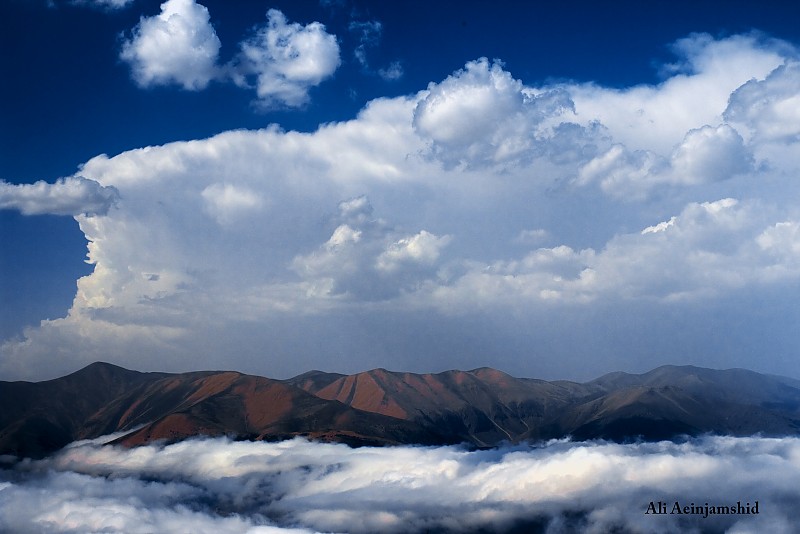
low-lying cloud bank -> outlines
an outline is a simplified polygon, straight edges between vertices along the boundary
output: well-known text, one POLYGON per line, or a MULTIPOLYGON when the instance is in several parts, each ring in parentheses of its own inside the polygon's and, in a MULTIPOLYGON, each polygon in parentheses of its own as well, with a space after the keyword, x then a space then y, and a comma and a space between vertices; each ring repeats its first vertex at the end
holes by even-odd
POLYGON ((800 439, 708 437, 681 443, 666 442, 631 444, 552 442, 537 447, 521 446, 473 452, 457 447, 350 448, 344 445, 312 443, 300 439, 278 443, 233 442, 226 439, 197 439, 166 446, 147 446, 129 450, 87 442, 76 443, 49 459, 36 462, 25 461, 0 474, 0 529, 4 532, 302 532, 507 532, 519 527, 531 532, 792 532, 797 522, 796 502, 800 502, 800 439), (676 501, 682 506, 735 506, 739 502, 752 508, 758 500, 758 514, 728 515, 670 514, 676 501), (664 502, 666 515, 645 514, 653 502, 655 511, 664 502))

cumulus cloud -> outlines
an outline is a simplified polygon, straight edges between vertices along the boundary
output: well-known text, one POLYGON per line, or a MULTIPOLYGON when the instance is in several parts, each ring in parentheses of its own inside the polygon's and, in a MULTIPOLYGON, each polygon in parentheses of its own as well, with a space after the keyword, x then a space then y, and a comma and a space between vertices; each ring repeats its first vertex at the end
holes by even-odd
POLYGON ((573 110, 573 104, 567 92, 556 89, 536 93, 527 89, 497 62, 491 63, 485 58, 472 62, 440 83, 430 83, 427 94, 419 102, 414 114, 414 126, 419 134, 431 140, 433 153, 449 166, 484 166, 530 159, 532 154, 549 136, 544 124, 545 120, 567 116, 573 110))
POLYGON ((161 14, 150 17, 142 17, 136 27, 132 30, 130 38, 124 41, 120 58, 130 64, 133 77, 137 84, 143 87, 159 85, 177 84, 188 90, 197 90, 205 88, 211 80, 217 76, 217 60, 221 43, 211 23, 208 9, 192 0, 169 0, 161 4, 161 14))
POLYGON ((326 32, 324 25, 314 22, 304 26, 298 23, 289 23, 283 13, 271 8, 267 14, 267 24, 256 29, 252 36, 240 43, 241 51, 239 62, 235 67, 234 80, 241 85, 249 85, 251 76, 255 78, 255 87, 259 98, 265 106, 281 105, 296 107, 307 103, 309 90, 333 74, 340 64, 339 47, 336 37, 326 32))
POLYGON ((744 125, 756 135, 758 139, 791 143, 800 141, 800 63, 796 61, 789 61, 776 69, 762 80, 752 79, 740 87, 732 94, 724 115, 726 120, 744 125))
POLYGON ((438 237, 422 229, 418 234, 397 240, 389 245, 377 259, 377 267, 384 271, 396 271, 404 264, 415 263, 431 265, 439 258, 441 248, 450 240, 449 236, 438 237))
POLYGON ((248 211, 256 210, 262 207, 263 201, 261 197, 250 189, 238 187, 230 184, 222 184, 216 183, 207 187, 201 192, 207 212, 223 226, 235 219, 245 216, 248 211))
POLYGON ((289 22, 281 11, 272 8, 267 14, 267 24, 256 28, 252 35, 239 43, 240 52, 237 58, 226 65, 219 65, 218 60, 221 43, 211 22, 208 9, 194 0, 169 0, 161 5, 161 14, 142 18, 123 44, 120 57, 131 66, 133 78, 140 87, 176 84, 188 90, 203 90, 212 80, 231 81, 242 87, 255 89, 260 103, 266 107, 283 106, 296 107, 308 103, 308 90, 331 76, 340 64, 339 47, 335 36, 328 34, 322 24, 315 22, 305 25, 289 22))
POLYGON ((416 234, 403 237, 384 220, 372 218, 373 209, 367 198, 363 196, 339 203, 341 224, 335 228, 330 238, 317 250, 307 255, 300 255, 293 259, 293 269, 313 281, 315 287, 324 288, 327 294, 346 294, 369 300, 390 298, 403 291, 411 290, 432 275, 441 251, 450 240, 450 236, 437 236, 423 229, 416 234))
POLYGON ((749 172, 753 169, 753 157, 748 152, 744 145, 742 137, 731 127, 723 124, 717 127, 705 126, 701 128, 691 130, 687 133, 682 142, 672 153, 670 161, 674 175, 673 180, 679 183, 691 184, 718 181, 749 172))
MULTIPOLYGON (((94 272, 81 280, 69 315, 43 323, 1 344, 0 369, 12 378, 50 378, 99 358, 142 370, 227 368, 285 377, 314 368, 351 372, 380 366, 430 372, 432 360, 442 368, 499 364, 518 375, 537 375, 546 366, 553 378, 600 373, 612 368, 641 369, 642 362, 673 363, 676 354, 686 355, 684 363, 707 365, 724 352, 724 364, 796 375, 796 339, 779 327, 798 313, 790 298, 800 283, 796 248, 798 144, 745 112, 748 105, 791 100, 791 49, 748 37, 713 39, 695 36, 682 43, 685 56, 661 84, 619 89, 570 82, 529 87, 498 63, 481 58, 415 94, 372 100, 352 120, 327 124, 307 133, 269 129, 224 132, 206 139, 131 150, 113 157, 95 156, 63 184, 82 190, 80 206, 50 210, 74 214, 87 240, 94 272), (643 325, 639 330, 686 328, 686 317, 698 317, 690 326, 707 334, 671 351, 629 335, 627 324, 643 325), (84 201, 97 193, 101 208, 90 218, 84 201), (753 362, 753 345, 775 357, 753 362), (112 190, 120 192, 115 209, 106 209, 112 190), (756 331, 750 346, 737 341, 756 331)), ((280 57, 296 45, 302 73, 303 43, 329 49, 329 66, 339 62, 328 34, 318 25, 300 26, 271 11, 268 26, 256 30, 251 45, 264 52, 272 39, 289 47, 275 52, 276 62, 293 72, 280 57)), ((20 207, 23 189, 6 188, 20 207)), ((306 87, 288 93, 302 101, 306 87)))
POLYGON ((470 265, 467 271, 451 284, 438 286, 432 292, 433 300, 445 309, 457 312, 481 305, 496 307, 518 306, 530 301, 551 302, 587 302, 598 299, 656 299, 664 302, 713 298, 743 287, 796 279, 800 271, 793 266, 797 258, 797 247, 791 245, 797 221, 791 220, 771 224, 760 212, 760 206, 725 198, 713 202, 691 203, 679 214, 630 234, 620 234, 609 240, 601 250, 590 248, 576 250, 565 245, 536 249, 520 259, 470 265))
POLYGON ((86 444, 67 448, 53 458, 21 464, 0 483, 0 527, 13 531, 72 532, 103 529, 130 532, 193 530, 203 532, 377 532, 472 531, 505 532, 513 528, 547 532, 570 531, 595 532, 626 531, 686 532, 696 530, 793 532, 800 444, 797 438, 743 438, 707 437, 680 443, 665 442, 622 445, 599 442, 577 443, 563 441, 471 452, 457 447, 408 447, 351 449, 344 445, 312 443, 301 440, 272 443, 231 442, 225 439, 193 440, 167 446, 147 446, 130 450, 86 444), (651 503, 662 503, 671 512, 676 501, 682 506, 754 506, 757 500, 759 513, 738 515, 714 514, 645 514, 651 503))
POLYGON ((631 151, 619 144, 614 145, 606 152, 589 161, 579 170, 576 183, 582 185, 598 181, 603 191, 620 198, 642 198, 666 186, 681 186, 696 185, 724 180, 750 172, 754 167, 754 157, 745 146, 742 137, 729 125, 723 124, 716 127, 708 126, 690 130, 679 145, 675 146, 668 159, 650 151, 631 151))
POLYGON ((762 80, 785 62, 788 45, 784 43, 765 41, 754 35, 742 35, 716 40, 706 34, 694 34, 677 42, 673 48, 680 59, 667 70, 665 81, 658 85, 637 85, 626 89, 606 88, 592 84, 576 85, 569 91, 575 106, 576 122, 583 124, 598 120, 614 133, 615 140, 631 150, 649 150, 661 154, 669 154, 673 147, 680 142, 689 130, 708 125, 720 124, 732 93, 751 79, 762 80))
POLYGON ((50 214, 55 215, 105 215, 118 198, 118 191, 112 186, 101 186, 98 182, 78 176, 60 179, 52 184, 41 181, 31 184, 11 184, 0 180, 0 209, 15 209, 26 215, 50 214))

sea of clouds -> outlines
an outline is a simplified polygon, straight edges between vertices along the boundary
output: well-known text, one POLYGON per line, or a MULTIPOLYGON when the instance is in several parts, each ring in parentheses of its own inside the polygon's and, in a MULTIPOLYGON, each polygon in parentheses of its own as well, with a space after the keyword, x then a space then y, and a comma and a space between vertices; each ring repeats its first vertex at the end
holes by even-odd
POLYGON ((364 533, 383 532, 651 532, 795 532, 800 498, 800 438, 763 438, 705 437, 686 441, 626 444, 559 441, 472 451, 459 447, 419 447, 353 448, 340 444, 313 443, 300 439, 275 443, 232 441, 226 438, 194 439, 170 445, 158 444, 129 449, 101 444, 100 440, 79 442, 42 461, 23 460, 0 471, 0 531, 13 533, 64 532, 193 532, 197 533, 330 532, 364 533), (699 505, 759 504, 759 514, 719 516, 645 514, 651 501, 699 505))

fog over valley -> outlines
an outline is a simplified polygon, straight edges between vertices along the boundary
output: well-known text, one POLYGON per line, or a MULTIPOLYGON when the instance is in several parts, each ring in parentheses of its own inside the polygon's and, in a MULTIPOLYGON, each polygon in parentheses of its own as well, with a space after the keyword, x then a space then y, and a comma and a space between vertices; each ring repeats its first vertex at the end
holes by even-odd
POLYGON ((667 442, 624 444, 561 441, 470 451, 460 447, 418 447, 350 448, 346 445, 314 443, 299 439, 277 443, 233 442, 226 438, 190 440, 171 445, 152 445, 129 449, 82 441, 45 460, 24 462, 12 470, 0 471, 0 530, 17 533, 102 531, 136 533, 190 530, 197 533, 340 532, 356 533, 459 532, 583 532, 770 532, 778 534, 796 532, 796 504, 800 498, 800 439, 705 437, 679 443, 667 442), (644 515, 651 501, 666 503, 669 512, 675 503, 719 506, 758 501, 759 514, 739 515, 666 514, 644 515))

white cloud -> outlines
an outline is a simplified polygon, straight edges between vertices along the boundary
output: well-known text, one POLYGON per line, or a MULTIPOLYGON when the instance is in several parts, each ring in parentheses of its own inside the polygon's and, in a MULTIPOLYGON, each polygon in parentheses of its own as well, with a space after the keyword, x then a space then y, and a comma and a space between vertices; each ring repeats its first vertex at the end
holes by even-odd
POLYGON ((641 231, 642 235, 650 233, 662 232, 673 226, 674 226, 676 219, 675 215, 667 221, 663 221, 655 225, 646 228, 641 231))
POLYGON ((678 444, 669 442, 629 444, 552 442, 534 447, 522 446, 470 452, 456 447, 399 447, 351 449, 343 445, 314 443, 298 440, 275 443, 232 442, 224 439, 193 440, 167 446, 147 446, 130 450, 89 444, 68 448, 53 458, 22 465, 0 485, 0 528, 15 531, 73 532, 105 529, 129 532, 172 531, 219 532, 376 532, 469 531, 479 528, 491 532, 509 531, 510 527, 589 532, 630 531, 678 532, 704 528, 730 532, 793 532, 800 447, 798 439, 707 437, 678 444), (650 503, 662 501, 670 511, 675 503, 720 506, 758 504, 758 515, 645 515, 650 503))
POLYGON ((211 23, 208 9, 194 0, 167 0, 161 7, 160 15, 141 18, 128 39, 123 42, 120 58, 130 64, 134 80, 141 87, 176 84, 188 90, 203 90, 212 80, 231 81, 242 87, 255 88, 260 104, 266 107, 281 106, 298 107, 309 101, 308 90, 332 75, 340 64, 339 49, 336 37, 326 32, 324 25, 314 22, 304 26, 297 23, 289 23, 281 11, 272 8, 267 14, 267 24, 254 30, 252 35, 239 43, 240 53, 235 60, 224 66, 217 64, 221 43, 211 23))
POLYGON ((753 169, 753 158, 748 152, 740 135, 730 126, 724 124, 717 127, 706 126, 688 131, 682 142, 673 152, 670 159, 673 175, 673 181, 678 183, 695 184, 724 180, 738 175, 747 173, 753 169))
POLYGON ((142 17, 131 33, 131 37, 123 43, 120 58, 130 64, 134 80, 142 87, 157 85, 177 84, 188 90, 204 89, 217 75, 217 60, 221 44, 211 23, 208 9, 192 0, 168 0, 161 5, 161 14, 150 17, 142 17))
POLYGON ((631 151, 619 144, 614 145, 606 152, 588 162, 579 170, 576 184, 583 185, 598 181, 604 191, 618 198, 641 199, 666 186, 690 186, 729 179, 753 171, 754 158, 744 144, 742 137, 729 125, 723 124, 716 127, 706 126, 688 131, 682 142, 675 146, 668 159, 650 151, 631 151))
POLYGON ((439 257, 441 248, 445 246, 450 240, 449 236, 437 236, 423 230, 416 235, 400 239, 391 244, 387 248, 377 259, 377 268, 383 271, 394 271, 400 268, 403 264, 414 263, 429 265, 434 264, 439 257))
POLYGON ((292 264, 294 270, 313 283, 313 287, 324 288, 324 294, 353 296, 366 300, 379 300, 395 297, 398 293, 412 289, 433 275, 441 250, 450 240, 450 236, 437 236, 425 230, 410 236, 398 237, 398 231, 383 220, 372 218, 373 208, 364 196, 339 203, 340 219, 345 222, 336 227, 331 236, 325 243, 312 253, 295 257, 292 264))
POLYGON ((264 203, 262 198, 250 189, 238 187, 230 184, 223 184, 215 183, 202 190, 201 195, 205 203, 205 210, 222 225, 226 225, 237 219, 245 216, 249 212, 261 208, 264 203))
POLYGON ((96 215, 105 215, 118 198, 117 190, 111 186, 102 186, 93 180, 76 176, 60 179, 52 184, 41 181, 31 184, 11 184, 0 180, 0 209, 15 209, 26 215, 50 214, 57 215, 77 215, 81 214, 96 215))
POLYGON ((298 23, 289 23, 283 13, 271 8, 267 14, 267 24, 255 30, 254 35, 240 43, 241 55, 234 79, 241 85, 249 84, 248 78, 254 75, 257 94, 262 103, 267 106, 282 105, 293 107, 301 106, 307 103, 309 90, 333 74, 340 64, 339 47, 335 36, 327 33, 324 25, 314 22, 304 26, 298 23))
POLYGON ((434 155, 450 166, 462 165, 469 167, 518 162, 531 158, 538 147, 549 135, 539 127, 547 119, 559 118, 569 114, 573 108, 568 93, 558 90, 549 90, 537 94, 525 89, 521 81, 515 79, 496 62, 490 64, 486 58, 471 62, 439 84, 430 83, 427 94, 419 101, 414 114, 414 127, 420 135, 431 140, 434 155))
POLYGON ((534 302, 569 303, 624 299, 654 299, 662 302, 707 300, 719 297, 744 287, 798 280, 800 269, 796 268, 799 248, 792 244, 797 232, 797 222, 793 220, 770 224, 761 212, 762 206, 742 204, 733 199, 727 198, 712 202, 690 204, 678 215, 633 234, 620 234, 608 241, 602 251, 589 248, 577 251, 563 245, 551 248, 539 248, 519 260, 499 261, 488 264, 473 264, 450 284, 431 288, 431 301, 449 313, 464 313, 482 305, 494 310, 512 307, 530 307, 534 302))
POLYGON ((667 155, 689 130, 723 122, 723 114, 728 104, 728 99, 735 90, 752 79, 763 79, 784 62, 787 45, 782 43, 764 42, 753 36, 734 36, 716 41, 707 34, 696 34, 679 41, 674 48, 680 60, 673 68, 674 73, 658 86, 640 85, 620 90, 587 84, 569 88, 575 106, 576 122, 585 123, 598 120, 613 132, 616 140, 632 151, 647 150, 667 155))
POLYGON ((724 114, 725 119, 731 122, 740 123, 747 127, 758 140, 792 142, 800 142, 800 64, 796 61, 789 61, 773 71, 763 80, 752 79, 733 92, 724 114))
POLYGON ((594 182, 599 182, 602 189, 606 192, 619 197, 631 196, 639 200, 645 196, 646 192, 662 182, 669 182, 670 170, 668 160, 650 151, 629 151, 624 145, 616 144, 607 151, 590 161, 579 170, 576 182, 579 185, 587 185, 594 182))

